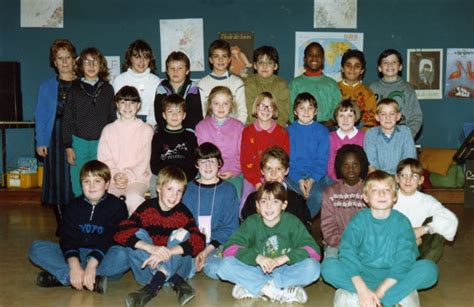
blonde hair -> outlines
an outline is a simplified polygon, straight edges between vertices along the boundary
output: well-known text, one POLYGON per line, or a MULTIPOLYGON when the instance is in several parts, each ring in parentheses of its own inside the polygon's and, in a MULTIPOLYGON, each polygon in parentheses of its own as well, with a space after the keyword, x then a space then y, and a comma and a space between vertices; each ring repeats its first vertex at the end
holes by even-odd
POLYGON ((272 115, 272 119, 276 120, 277 119, 279 115, 278 108, 276 101, 276 100, 270 92, 262 92, 256 97, 252 106, 252 114, 251 112, 252 117, 257 118, 257 113, 259 105, 260 105, 265 98, 269 99, 271 103, 272 109, 273 107, 272 115))
POLYGON ((378 102, 376 110, 376 113, 379 113, 381 110, 382 106, 388 106, 393 105, 393 106, 397 113, 400 113, 400 109, 399 105, 397 101, 391 98, 384 98, 378 102))
POLYGON ((220 94, 225 95, 228 97, 231 103, 230 113, 234 112, 235 104, 234 97, 231 91, 228 87, 224 86, 215 86, 211 91, 208 97, 206 109, 206 117, 211 117, 212 115, 212 101, 216 96, 220 94))
POLYGON ((175 181, 183 185, 183 187, 187 184, 187 180, 186 175, 183 170, 176 166, 172 165, 168 166, 167 166, 160 170, 157 176, 157 181, 156 183, 157 187, 161 187, 168 183, 172 181, 175 181))
POLYGON ((367 197, 370 187, 370 185, 374 182, 385 182, 390 188, 392 192, 393 197, 397 197, 397 184, 395 178, 387 172, 379 170, 376 170, 367 176, 365 182, 364 189, 364 193, 367 197))

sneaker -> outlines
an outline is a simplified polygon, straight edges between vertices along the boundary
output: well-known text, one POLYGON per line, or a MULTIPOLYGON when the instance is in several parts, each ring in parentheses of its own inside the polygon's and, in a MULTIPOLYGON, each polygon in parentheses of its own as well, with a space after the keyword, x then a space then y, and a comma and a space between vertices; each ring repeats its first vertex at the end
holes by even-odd
POLYGON ((280 303, 296 303, 305 304, 307 301, 307 295, 305 291, 302 287, 296 287, 289 287, 282 290, 282 293, 280 298, 279 299, 280 303))
POLYGON ((64 285, 60 283, 57 278, 48 272, 44 271, 43 271, 38 274, 36 284, 40 287, 59 287, 64 285))
POLYGON ((172 285, 173 290, 177 292, 179 305, 183 306, 184 305, 195 297, 195 291, 193 287, 189 285, 186 281, 183 281, 176 285, 172 285))
POLYGON ((398 304, 399 305, 403 307, 420 307, 418 292, 415 290, 407 296, 401 300, 398 304))
POLYGON ((236 299, 243 299, 250 298, 254 298, 256 297, 249 293, 247 289, 237 284, 233 287, 232 294, 232 296, 236 299))
POLYGON ((150 300, 156 296, 156 294, 151 294, 148 290, 146 286, 135 292, 129 293, 125 299, 126 306, 129 307, 142 307, 146 305, 150 300))
POLYGON ((105 276, 96 276, 93 291, 99 293, 99 294, 103 294, 106 293, 107 287, 107 277, 105 276))
POLYGON ((353 307, 359 306, 359 302, 357 294, 343 289, 337 289, 335 293, 334 300, 334 307, 342 307, 355 306, 353 307))

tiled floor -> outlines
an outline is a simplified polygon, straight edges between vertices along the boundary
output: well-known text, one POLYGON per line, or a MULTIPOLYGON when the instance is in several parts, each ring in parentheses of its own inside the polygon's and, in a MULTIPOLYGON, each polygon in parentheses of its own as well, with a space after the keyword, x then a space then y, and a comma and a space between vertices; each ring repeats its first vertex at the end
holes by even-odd
MULTIPOLYGON (((123 306, 125 294, 138 288, 130 272, 120 280, 109 282, 108 291, 105 295, 63 288, 40 288, 35 285, 36 275, 40 270, 32 265, 27 258, 28 248, 32 241, 38 239, 54 240, 55 220, 51 209, 35 204, 0 204, 0 306, 72 306, 123 306)), ((474 209, 465 209, 461 204, 449 207, 459 216, 460 226, 456 240, 452 245, 446 246, 444 255, 439 264, 440 270, 440 278, 438 284, 433 288, 420 293, 421 306, 474 306, 474 209)), ((280 304, 254 300, 236 301, 231 296, 232 284, 210 280, 201 273, 190 281, 197 291, 196 298, 185 306, 281 306, 280 304)), ((308 306, 332 306, 334 289, 320 280, 306 289, 309 297, 308 306)), ((148 306, 178 306, 175 294, 170 288, 164 288, 148 306)), ((318 230, 314 229, 315 236, 319 240, 318 230)))

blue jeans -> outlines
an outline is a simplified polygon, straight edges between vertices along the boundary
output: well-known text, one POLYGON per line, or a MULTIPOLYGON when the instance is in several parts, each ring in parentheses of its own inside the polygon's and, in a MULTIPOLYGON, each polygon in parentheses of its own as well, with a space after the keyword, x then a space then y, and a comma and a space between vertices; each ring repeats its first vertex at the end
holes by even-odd
MULTIPOLYGON (((143 263, 150 255, 149 253, 143 250, 130 248, 128 246, 127 250, 128 260, 135 278, 140 284, 145 285, 149 283, 156 272, 161 269, 167 272, 167 278, 169 278, 176 274, 177 274, 184 279, 188 279, 193 277, 195 273, 193 267, 193 258, 190 256, 174 255, 167 261, 159 264, 156 270, 151 269, 149 266, 143 269, 141 267, 143 263)), ((189 236, 189 232, 181 228, 173 231, 168 242, 167 247, 170 248, 188 240, 189 236), (182 239, 172 238, 177 234, 184 231, 185 233, 182 239)), ((140 229, 135 234, 139 239, 149 244, 154 244, 150 236, 146 230, 140 229)))
MULTIPOLYGON (((210 253, 209 254, 205 262, 204 266, 202 270, 206 275, 207 276, 212 279, 218 280, 219 278, 217 274, 218 270, 220 267, 224 258, 220 255, 218 255, 219 249, 216 249, 210 253)), ((192 262, 193 266, 193 271, 195 271, 195 263, 194 261, 192 262)))
MULTIPOLYGON (((318 181, 314 183, 311 189, 308 197, 306 201, 307 206, 310 212, 311 218, 314 218, 319 212, 321 208, 322 204, 322 196, 324 189, 334 182, 331 178, 325 176, 318 181)), ((303 196, 305 195, 300 188, 298 182, 288 178, 286 178, 287 183, 289 184, 294 191, 303 196)))
POLYGON ((318 279, 320 274, 320 263, 310 257, 306 259, 291 265, 283 265, 274 269, 272 273, 268 274, 263 273, 259 266, 248 265, 238 260, 234 257, 224 257, 224 258, 216 274, 222 279, 226 280, 244 287, 248 292, 254 296, 258 296, 263 286, 268 282, 272 280, 277 288, 285 288, 293 286, 306 286, 312 283, 318 279))
MULTIPOLYGON (((50 241, 38 240, 32 243, 29 252, 29 257, 32 262, 54 276, 64 285, 70 285, 69 266, 65 259, 59 244, 50 241)), ((105 256, 96 269, 96 276, 106 276, 112 279, 118 279, 129 269, 126 250, 125 248, 114 244, 107 252, 105 256)), ((81 267, 85 267, 87 263, 87 258, 92 249, 86 248, 79 248, 81 267)))

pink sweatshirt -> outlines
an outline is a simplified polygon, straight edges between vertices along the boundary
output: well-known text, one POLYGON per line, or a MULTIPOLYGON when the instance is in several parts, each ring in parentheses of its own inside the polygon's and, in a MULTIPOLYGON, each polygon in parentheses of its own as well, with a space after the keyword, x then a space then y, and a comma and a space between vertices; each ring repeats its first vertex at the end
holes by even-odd
POLYGON ((337 131, 330 132, 329 140, 330 142, 329 156, 327 168, 327 175, 334 180, 337 180, 336 175, 334 164, 336 155, 338 150, 343 146, 347 144, 354 144, 358 145, 362 147, 364 146, 364 137, 365 133, 360 130, 355 130, 355 135, 346 136, 343 138, 340 137, 341 133, 337 131))

